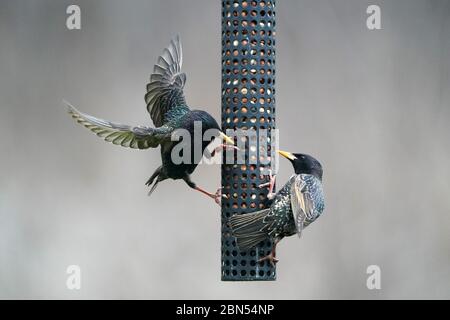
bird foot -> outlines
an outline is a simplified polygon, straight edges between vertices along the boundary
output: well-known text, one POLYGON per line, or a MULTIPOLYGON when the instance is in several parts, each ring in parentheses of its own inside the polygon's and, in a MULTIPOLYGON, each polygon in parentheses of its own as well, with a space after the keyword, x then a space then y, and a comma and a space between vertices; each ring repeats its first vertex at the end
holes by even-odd
POLYGON ((221 144, 221 149, 223 150, 230 149, 238 151, 241 151, 239 150, 241 149, 236 146, 227 144, 223 144, 222 146, 221 144))
POLYGON ((226 144, 221 144, 213 150, 211 154, 212 157, 214 157, 216 153, 218 153, 228 149, 231 149, 239 151, 240 150, 237 146, 226 144))
POLYGON ((276 194, 277 193, 272 193, 274 192, 270 193, 267 195, 267 197, 269 200, 273 200, 275 198, 276 194))
POLYGON ((213 199, 218 205, 221 205, 221 199, 223 198, 227 199, 229 198, 225 195, 222 195, 222 188, 220 188, 215 192, 217 193, 211 193, 197 186, 195 186, 192 188, 213 199))
POLYGON ((213 196, 212 194, 212 197, 218 205, 221 205, 221 201, 222 197, 224 199, 228 199, 228 197, 226 195, 222 194, 222 188, 219 188, 213 196))
POLYGON ((276 179, 276 175, 273 175, 271 169, 269 169, 269 175, 270 181, 266 183, 260 184, 258 187, 260 188, 269 187, 269 192, 267 196, 269 200, 272 200, 275 196, 276 195, 273 191, 275 184, 276 179))
POLYGON ((279 260, 275 258, 275 255, 272 251, 270 254, 258 260, 258 264, 259 263, 266 261, 269 261, 272 266, 275 267, 276 263, 280 262, 279 261, 279 260))

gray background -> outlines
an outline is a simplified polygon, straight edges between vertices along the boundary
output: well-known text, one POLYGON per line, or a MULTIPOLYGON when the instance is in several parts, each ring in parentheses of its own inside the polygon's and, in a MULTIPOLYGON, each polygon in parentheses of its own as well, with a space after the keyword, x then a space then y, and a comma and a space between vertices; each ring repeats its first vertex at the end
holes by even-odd
MULTIPOLYGON (((450 79, 450 1, 281 0, 278 4, 277 115, 282 149, 312 153, 325 165, 326 215, 305 231, 303 239, 288 238, 279 247, 278 281, 267 283, 220 283, 220 235, 219 208, 213 202, 187 188, 183 182, 163 183, 149 199, 144 183, 160 162, 158 151, 133 151, 109 145, 73 123, 60 103, 63 98, 92 115, 133 124, 151 124, 144 105, 145 87, 155 59, 173 35, 180 33, 184 44, 185 70, 188 75, 186 94, 190 105, 201 107, 220 119, 220 1, 150 1, 80 1, 10 0, 0 1, 0 298, 288 298, 450 298, 450 163, 450 79), (68 31, 65 26, 66 6, 75 2, 82 7, 82 31, 68 31), (382 11, 382 31, 369 31, 365 25, 367 5, 380 4, 382 11), (82 290, 66 290, 66 267, 72 263, 82 266, 82 290), (366 266, 377 263, 382 269, 382 290, 369 291, 366 287, 366 266)), ((215 190, 220 184, 220 169, 216 166, 202 166, 193 177, 206 189, 215 190)), ((285 181, 292 171, 289 165, 283 161, 279 181, 285 181)))

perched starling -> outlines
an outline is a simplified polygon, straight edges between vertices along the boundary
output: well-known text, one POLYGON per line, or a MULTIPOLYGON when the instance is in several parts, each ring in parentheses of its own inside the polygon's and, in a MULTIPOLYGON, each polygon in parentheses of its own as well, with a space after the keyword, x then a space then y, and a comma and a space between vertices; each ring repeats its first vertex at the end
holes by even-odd
MULTIPOLYGON (((186 80, 186 74, 181 72, 182 62, 182 47, 179 37, 176 37, 164 51, 155 64, 153 73, 150 78, 145 99, 148 111, 155 127, 139 126, 135 127, 102 120, 80 112, 68 103, 69 112, 76 121, 92 131, 106 141, 118 145, 135 149, 144 149, 161 147, 162 164, 147 181, 146 185, 152 186, 149 195, 154 191, 159 182, 168 179, 183 179, 190 187, 203 193, 219 202, 221 197, 220 189, 214 194, 206 191, 197 186, 190 178, 201 159, 204 151, 211 141, 203 141, 203 136, 207 130, 216 129, 215 137, 221 136, 231 148, 233 140, 221 132, 218 124, 214 118, 205 111, 195 110, 190 110, 186 103, 183 90, 186 80), (177 133, 183 128, 190 133, 190 161, 172 161, 172 150, 180 141, 172 141, 172 135, 177 133), (201 123, 201 141, 194 141, 194 126, 201 123), (196 147, 201 147, 201 153, 194 152, 196 147)), ((223 143, 221 147, 227 147, 223 143)))
POLYGON ((274 244, 272 252, 268 255, 258 261, 268 260, 273 264, 277 262, 276 255, 276 246, 284 237, 296 234, 300 237, 303 229, 317 219, 322 213, 324 209, 324 198, 322 186, 322 176, 323 172, 321 164, 314 158, 308 155, 302 154, 294 154, 282 151, 278 151, 279 154, 290 160, 294 168, 295 172, 281 190, 276 193, 270 208, 256 212, 242 215, 235 215, 230 218, 229 223, 233 235, 236 239, 239 249, 244 251, 256 246, 262 241, 268 239, 272 239, 274 244))

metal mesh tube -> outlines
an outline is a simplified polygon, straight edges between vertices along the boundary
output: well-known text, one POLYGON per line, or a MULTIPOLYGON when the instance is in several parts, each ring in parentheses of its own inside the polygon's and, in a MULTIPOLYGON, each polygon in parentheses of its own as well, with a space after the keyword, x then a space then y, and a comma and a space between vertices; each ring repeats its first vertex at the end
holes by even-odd
MULTIPOLYGON (((275 127, 275 0, 222 0, 222 128, 225 132, 230 129, 253 129, 259 137, 263 129, 270 133, 275 127)), ((267 188, 257 188, 261 184, 269 181, 263 170, 271 167, 272 151, 270 143, 266 148, 257 137, 258 156, 252 156, 246 148, 244 163, 240 164, 225 164, 225 155, 222 167, 222 179, 223 193, 229 197, 222 200, 222 281, 276 280, 276 270, 269 262, 257 263, 258 259, 268 254, 272 248, 272 244, 268 239, 257 247, 246 252, 239 251, 234 238, 230 234, 228 220, 232 215, 249 213, 268 207, 267 188)), ((250 139, 245 142, 247 148, 250 139)))

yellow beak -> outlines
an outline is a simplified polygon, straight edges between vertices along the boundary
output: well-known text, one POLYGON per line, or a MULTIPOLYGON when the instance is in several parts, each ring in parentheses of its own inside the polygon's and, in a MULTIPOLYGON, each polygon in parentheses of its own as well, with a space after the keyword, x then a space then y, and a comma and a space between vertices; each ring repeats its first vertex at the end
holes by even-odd
POLYGON ((278 150, 276 151, 282 156, 290 160, 294 160, 297 159, 292 153, 284 151, 278 150))
POLYGON ((226 141, 225 142, 231 145, 234 145, 234 140, 230 138, 230 137, 226 135, 222 132, 219 133, 219 134, 222 139, 226 141))

